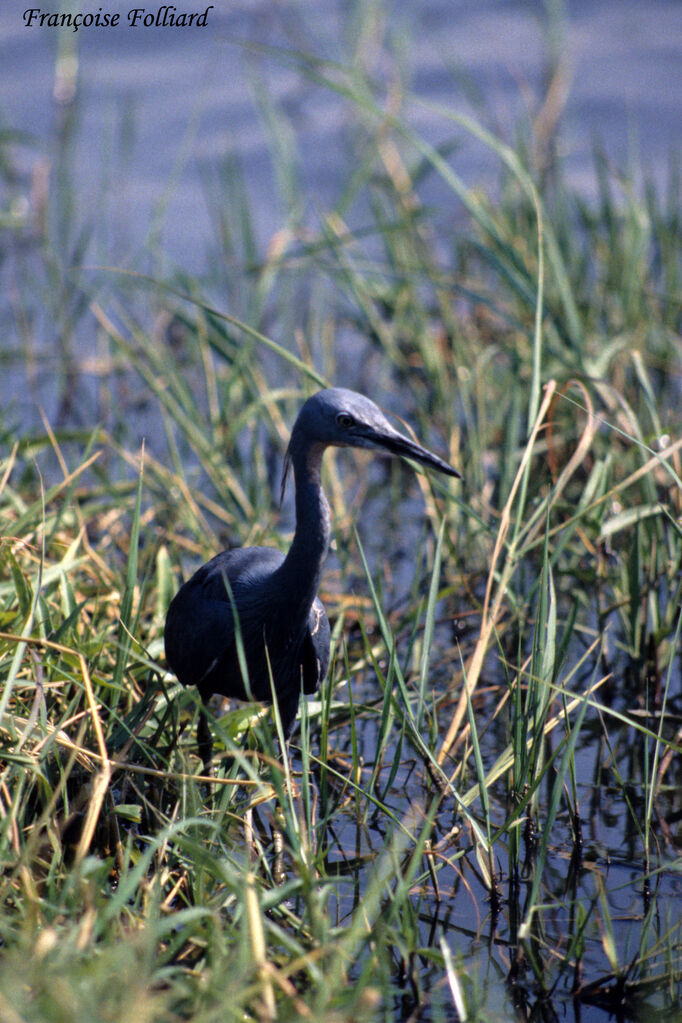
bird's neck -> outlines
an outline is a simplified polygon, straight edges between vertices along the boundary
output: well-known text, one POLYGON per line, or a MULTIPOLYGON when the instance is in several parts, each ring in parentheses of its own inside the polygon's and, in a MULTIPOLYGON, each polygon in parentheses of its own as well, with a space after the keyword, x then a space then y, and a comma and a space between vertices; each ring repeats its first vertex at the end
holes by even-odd
POLYGON ((327 554, 330 540, 330 513, 328 504, 321 485, 320 474, 324 444, 309 446, 302 450, 293 450, 291 455, 296 489, 296 527, 291 547, 280 570, 286 585, 285 591, 296 602, 300 601, 311 606, 318 589, 323 564, 327 554))

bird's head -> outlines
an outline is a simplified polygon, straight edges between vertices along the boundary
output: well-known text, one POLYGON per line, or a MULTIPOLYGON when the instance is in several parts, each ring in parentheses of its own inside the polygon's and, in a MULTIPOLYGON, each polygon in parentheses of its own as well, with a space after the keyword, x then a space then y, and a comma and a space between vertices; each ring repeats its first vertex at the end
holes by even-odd
POLYGON ((286 456, 282 481, 282 496, 284 491, 289 465, 297 452, 315 449, 321 450, 329 446, 369 448, 412 459, 453 477, 461 478, 460 474, 446 462, 393 427, 379 407, 369 399, 354 391, 342 388, 332 388, 319 391, 307 399, 300 411, 294 426, 286 456))

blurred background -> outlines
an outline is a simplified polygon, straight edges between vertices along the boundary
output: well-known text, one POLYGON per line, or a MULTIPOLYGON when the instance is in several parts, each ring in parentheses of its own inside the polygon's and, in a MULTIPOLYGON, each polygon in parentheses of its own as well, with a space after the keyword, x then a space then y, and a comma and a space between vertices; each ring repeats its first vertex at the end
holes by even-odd
MULTIPOLYGON (((500 160, 467 131, 458 131, 436 106, 470 116, 512 146, 522 145, 538 181, 550 188, 553 168, 559 160, 564 183, 589 202, 598 200, 595 148, 611 181, 667 189, 671 155, 680 143, 682 9, 677 0, 545 0, 429 0, 417 3, 267 2, 219 2, 209 11, 207 28, 129 28, 121 4, 122 24, 112 29, 54 29, 24 26, 24 4, 9 0, 0 9, 0 130, 13 144, 4 157, 2 208, 6 227, 20 228, 23 255, 44 228, 49 192, 59 192, 53 247, 56 264, 102 265, 162 275, 177 270, 200 277, 209 297, 237 316, 245 313, 244 295, 228 294, 247 261, 262 262, 273 247, 286 250, 291 238, 317 232, 330 209, 342 213, 348 230, 363 232, 369 223, 366 196, 350 196, 354 171, 363 161, 364 133, 373 130, 339 87, 319 87, 314 61, 335 63, 368 78, 383 103, 432 146, 440 146, 465 186, 494 192, 500 185, 500 160), (237 240, 232 262, 223 242, 227 231, 237 240)), ((6 303, 12 289, 12 262, 3 260, 5 400, 20 410, 21 421, 34 422, 37 404, 54 413, 61 405, 56 371, 45 382, 38 368, 28 390, 22 385, 25 337, 6 303)), ((37 363, 61 346, 64 363, 92 370, 92 330, 75 330, 71 345, 54 337, 54 316, 30 333, 37 363)), ((451 238, 467 228, 465 210, 439 175, 425 173, 419 192, 424 205, 440 206, 439 228, 451 238)), ((298 324, 292 322, 273 327, 278 342, 298 324)), ((94 273, 81 275, 82 286, 94 287, 94 273)), ((179 1, 176 13, 196 9, 179 1)))

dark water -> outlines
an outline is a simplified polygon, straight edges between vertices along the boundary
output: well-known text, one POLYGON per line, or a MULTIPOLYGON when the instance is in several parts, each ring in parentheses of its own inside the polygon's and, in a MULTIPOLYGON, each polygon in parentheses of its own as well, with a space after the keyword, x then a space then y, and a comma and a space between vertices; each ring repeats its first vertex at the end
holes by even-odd
MULTIPOLYGON (((590 1023, 646 1018, 646 1012, 663 1011, 660 993, 652 988, 646 1009, 646 982, 639 1011, 609 998, 609 965, 604 953, 604 932, 599 923, 602 886, 611 921, 614 945, 621 967, 637 957, 637 951, 681 938, 682 875, 672 866, 645 879, 650 869, 666 861, 666 839, 660 820, 676 821, 680 812, 679 790, 659 797, 653 827, 652 859, 647 862, 642 843, 644 742, 633 744, 631 728, 614 724, 607 728, 613 753, 614 779, 597 781, 597 770, 609 761, 600 723, 588 717, 576 752, 577 802, 581 819, 580 855, 576 860, 576 845, 567 813, 560 812, 552 828, 551 850, 543 874, 542 912, 537 917, 537 956, 552 991, 544 997, 535 985, 528 962, 516 968, 519 932, 534 876, 534 851, 525 839, 518 873, 507 856, 507 840, 496 842, 495 851, 499 904, 494 906, 472 850, 472 837, 451 799, 441 803, 432 841, 439 861, 438 898, 423 861, 423 876, 412 888, 422 951, 417 988, 406 979, 399 1000, 406 1016, 422 1005, 415 1019, 432 1019, 425 994, 442 982, 442 970, 429 959, 428 951, 446 941, 463 977, 472 979, 491 1019, 566 1019, 590 1023), (561 959, 576 928, 576 913, 583 911, 590 922, 585 930, 579 973, 561 959), (576 997, 576 989, 598 981, 602 990, 576 997), (616 772, 631 782, 624 790, 615 780, 616 772)), ((334 815, 334 830, 325 835, 328 874, 337 877, 328 911, 339 924, 348 923, 361 900, 387 842, 386 817, 370 808, 361 827, 354 809, 334 815)), ((389 787, 385 788, 395 747, 389 745, 377 788, 384 803, 408 828, 413 814, 417 831, 429 802, 423 764, 407 742, 403 746, 401 767, 389 787)), ((357 742, 365 782, 374 765, 377 742, 376 719, 359 713, 356 719, 357 742)), ((488 730, 481 743, 487 770, 507 743, 501 729, 488 730)), ((503 786, 490 788, 492 821, 503 824, 507 809, 503 786)), ((376 690, 369 684, 366 691, 354 686, 354 704, 376 700, 376 690)), ((490 719, 495 698, 476 704, 481 723, 490 719)), ((350 744, 344 749, 341 733, 335 733, 335 752, 352 763, 350 744)), ((539 799, 546 813, 546 792, 539 799)), ((620 700, 613 707, 626 711, 620 700)), ((652 962, 651 977, 659 970, 652 962)))

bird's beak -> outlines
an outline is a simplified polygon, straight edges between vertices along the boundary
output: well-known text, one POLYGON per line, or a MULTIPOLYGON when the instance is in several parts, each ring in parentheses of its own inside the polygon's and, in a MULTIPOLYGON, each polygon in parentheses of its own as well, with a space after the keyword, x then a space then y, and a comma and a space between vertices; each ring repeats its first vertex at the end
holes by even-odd
POLYGON ((382 449, 396 455, 411 459, 452 477, 461 478, 461 474, 441 458, 389 426, 380 428, 371 428, 364 432, 364 438, 368 444, 381 450, 382 449))

